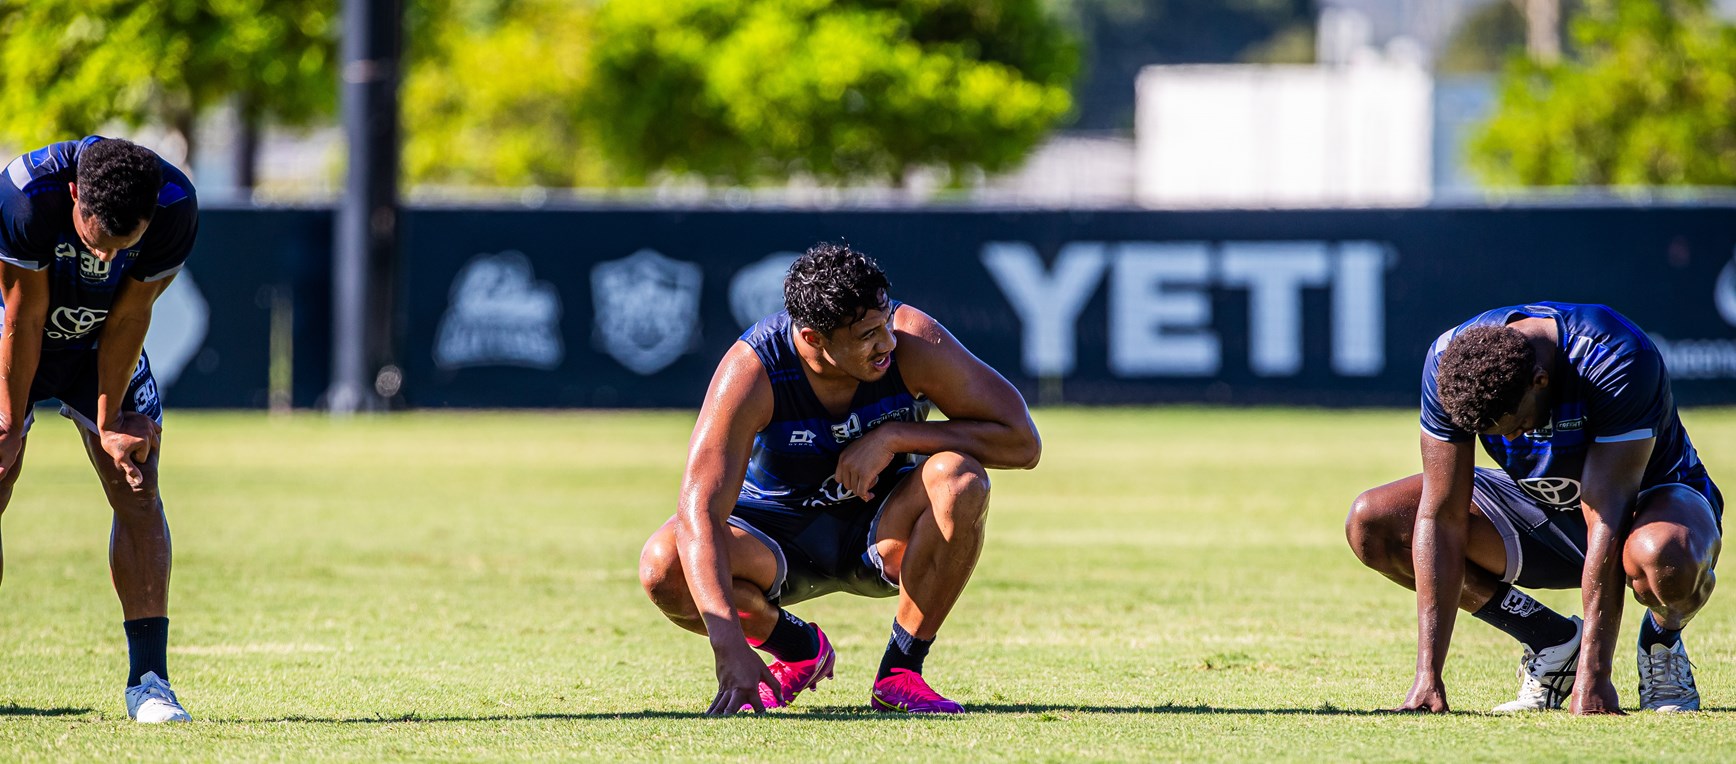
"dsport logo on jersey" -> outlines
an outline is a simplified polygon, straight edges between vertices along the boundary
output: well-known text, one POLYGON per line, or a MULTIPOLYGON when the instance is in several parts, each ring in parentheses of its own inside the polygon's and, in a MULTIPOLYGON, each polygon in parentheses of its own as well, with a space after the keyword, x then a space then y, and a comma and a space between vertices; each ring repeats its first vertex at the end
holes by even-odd
POLYGON ((83 337, 98 328, 106 318, 107 310, 96 310, 80 307, 61 307, 54 310, 50 317, 50 325, 44 334, 52 339, 62 340, 83 337))
POLYGON ((1558 509, 1574 509, 1579 506, 1580 500, 1581 485, 1579 481, 1567 478, 1555 477, 1524 478, 1517 482, 1523 490, 1537 500, 1558 509))

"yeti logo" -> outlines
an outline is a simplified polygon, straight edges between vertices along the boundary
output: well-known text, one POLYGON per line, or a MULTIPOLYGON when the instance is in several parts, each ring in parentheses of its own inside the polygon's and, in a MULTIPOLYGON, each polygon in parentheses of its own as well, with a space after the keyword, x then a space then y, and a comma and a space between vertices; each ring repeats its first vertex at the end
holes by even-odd
POLYGON ((729 296, 732 315, 742 328, 750 327, 762 319, 784 308, 783 282, 790 265, 799 257, 796 253, 780 252, 768 256, 738 271, 730 283, 729 296))
POLYGON ((647 376, 669 366, 697 341, 702 269, 698 264, 674 260, 645 248, 625 258, 596 264, 591 273, 595 311, 595 338, 600 348, 633 372, 647 376))
POLYGON ((109 278, 111 271, 111 263, 103 260, 86 251, 78 252, 80 264, 80 275, 84 280, 94 282, 104 282, 109 278))
POLYGON ((1581 485, 1579 481, 1567 478, 1552 477, 1522 479, 1517 482, 1523 490, 1537 500, 1557 509, 1571 509, 1579 506, 1581 485))
POLYGON ((90 333, 100 326, 105 319, 108 311, 77 307, 61 307, 54 310, 50 317, 50 325, 45 334, 52 339, 75 339, 90 333))
POLYGON ((450 294, 450 304, 438 326, 433 357, 438 368, 453 369, 471 366, 508 365, 544 369, 558 368, 564 358, 564 345, 558 329, 562 308, 557 290, 549 283, 535 280, 530 260, 520 252, 510 251, 492 255, 479 255, 466 264, 455 277, 450 294))

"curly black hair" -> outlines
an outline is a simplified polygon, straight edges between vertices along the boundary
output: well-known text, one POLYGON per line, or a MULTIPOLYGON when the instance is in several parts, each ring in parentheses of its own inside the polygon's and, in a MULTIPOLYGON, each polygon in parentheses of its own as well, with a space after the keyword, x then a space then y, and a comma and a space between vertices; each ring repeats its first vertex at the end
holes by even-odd
POLYGON ((796 325, 813 329, 828 337, 835 329, 859 322, 869 311, 884 308, 888 304, 883 292, 891 287, 885 274, 874 260, 843 243, 822 242, 813 246, 790 266, 784 281, 785 308, 796 325))
POLYGON ((116 236, 130 234, 143 222, 148 222, 154 215, 163 181, 161 160, 150 150, 124 139, 101 139, 85 147, 79 155, 76 176, 79 204, 84 214, 94 216, 105 235, 116 236))
POLYGON ((1518 331, 1506 326, 1481 326, 1466 330, 1452 339, 1437 361, 1436 384, 1440 403, 1455 426, 1467 432, 1482 432, 1494 426, 1496 421, 1515 412, 1531 384, 1536 361, 1535 350, 1518 331))

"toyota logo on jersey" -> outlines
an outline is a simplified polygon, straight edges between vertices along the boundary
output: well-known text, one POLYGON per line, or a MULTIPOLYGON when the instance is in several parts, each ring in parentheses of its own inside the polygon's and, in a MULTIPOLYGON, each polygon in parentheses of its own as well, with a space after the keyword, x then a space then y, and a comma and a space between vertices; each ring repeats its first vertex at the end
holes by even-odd
POLYGON ((108 311, 79 307, 59 307, 51 313, 47 336, 56 339, 72 339, 81 337, 96 329, 104 320, 108 311))
POLYGON ((1557 509, 1577 509, 1580 503, 1581 485, 1579 481, 1567 478, 1555 477, 1526 478, 1516 482, 1527 493, 1539 501, 1557 509))

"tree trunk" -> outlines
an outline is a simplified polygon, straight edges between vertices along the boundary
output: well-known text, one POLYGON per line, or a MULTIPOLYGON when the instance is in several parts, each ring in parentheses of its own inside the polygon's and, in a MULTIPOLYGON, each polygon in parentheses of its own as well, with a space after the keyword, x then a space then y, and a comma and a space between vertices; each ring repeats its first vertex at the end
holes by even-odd
POLYGON ((1525 17, 1527 28, 1527 50, 1532 60, 1541 64, 1553 64, 1561 58, 1562 48, 1560 29, 1560 0, 1514 0, 1525 17))

